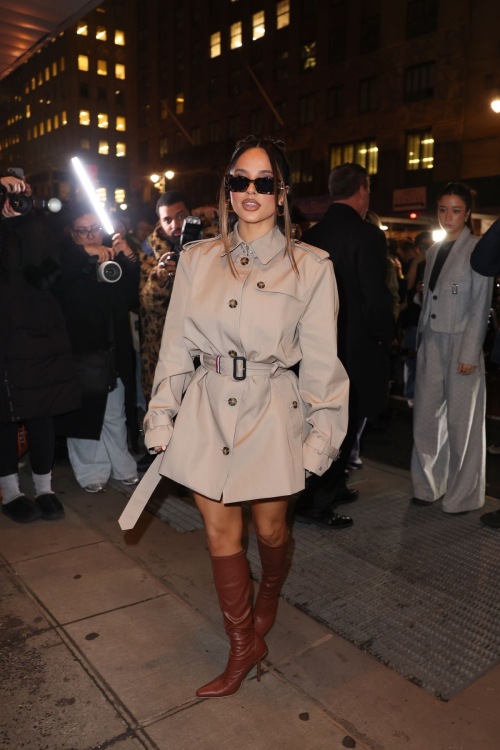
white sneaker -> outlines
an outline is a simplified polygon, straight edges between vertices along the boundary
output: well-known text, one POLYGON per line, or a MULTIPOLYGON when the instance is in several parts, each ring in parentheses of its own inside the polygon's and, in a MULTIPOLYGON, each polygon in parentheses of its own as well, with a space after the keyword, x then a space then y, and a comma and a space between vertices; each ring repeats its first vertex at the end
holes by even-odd
POLYGON ((97 483, 95 484, 91 484, 84 487, 84 490, 90 493, 98 493, 105 492, 106 488, 105 484, 97 483))
POLYGON ((487 453, 493 455, 500 455, 500 445, 497 445, 493 444, 487 448, 487 453))
POLYGON ((133 477, 125 479, 119 480, 121 483, 127 486, 131 486, 135 485, 139 482, 139 478, 136 476, 137 477, 133 477))

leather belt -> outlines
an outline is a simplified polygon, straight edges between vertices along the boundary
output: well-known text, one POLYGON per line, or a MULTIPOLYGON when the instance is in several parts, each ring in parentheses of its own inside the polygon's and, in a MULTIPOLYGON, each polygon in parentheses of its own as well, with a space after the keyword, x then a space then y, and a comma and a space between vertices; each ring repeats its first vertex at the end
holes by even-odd
POLYGON ((237 381, 245 379, 247 375, 253 375, 273 378, 289 370, 285 368, 277 362, 273 364, 266 364, 249 361, 243 357, 226 357, 201 354, 200 358, 201 364, 205 369, 210 370, 226 377, 230 377, 237 381))

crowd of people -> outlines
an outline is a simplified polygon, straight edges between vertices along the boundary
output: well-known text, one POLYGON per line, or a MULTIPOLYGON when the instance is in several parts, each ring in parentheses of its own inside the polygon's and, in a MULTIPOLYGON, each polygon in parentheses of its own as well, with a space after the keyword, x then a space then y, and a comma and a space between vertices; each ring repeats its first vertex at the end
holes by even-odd
MULTIPOLYGON (((360 493, 346 485, 347 472, 361 469, 360 438, 368 420, 377 420, 386 408, 391 378, 396 381, 393 351, 402 352, 404 393, 414 412, 411 503, 423 509, 441 499, 444 514, 461 515, 481 507, 485 499, 485 375, 483 347, 492 296, 493 276, 500 271, 500 223, 496 222, 481 241, 471 233, 472 193, 465 185, 450 182, 438 196, 437 213, 446 238, 435 244, 427 231, 412 239, 387 240, 377 216, 369 211, 370 183, 366 169, 350 162, 334 168, 327 182, 332 206, 314 227, 291 203, 291 168, 282 141, 250 136, 238 143, 221 185, 219 206, 193 209, 187 196, 171 190, 158 199, 156 226, 140 220, 132 233, 121 218, 115 220, 113 237, 106 237, 94 209, 83 204, 72 205, 58 235, 50 232, 41 215, 16 213, 8 195, 30 190, 26 182, 9 174, 1 178, 4 199, 0 224, 0 482, 3 514, 20 523, 61 518, 65 512, 51 485, 56 436, 66 438, 69 460, 78 483, 89 493, 103 493, 110 477, 133 487, 143 472, 156 477, 134 493, 130 503, 140 510, 162 474, 189 488, 205 522, 215 582, 231 647, 226 671, 196 692, 204 698, 234 694, 249 670, 267 654, 264 636, 273 625, 286 566, 289 538, 287 515, 290 496, 299 495, 294 511, 301 521, 336 531, 353 525, 352 517, 336 513, 339 506, 356 501, 360 493), (248 565, 242 546, 242 502, 250 502, 262 564, 262 584, 252 609, 248 565), (35 500, 21 493, 18 470, 17 435, 21 423, 27 431, 35 500), (182 235, 187 216, 201 215, 206 238, 185 244, 182 235), (140 460, 138 409, 142 404, 145 452, 140 460)), ((486 525, 500 529, 499 511, 481 517, 486 525)), ((490 357, 500 361, 498 341, 490 357)))

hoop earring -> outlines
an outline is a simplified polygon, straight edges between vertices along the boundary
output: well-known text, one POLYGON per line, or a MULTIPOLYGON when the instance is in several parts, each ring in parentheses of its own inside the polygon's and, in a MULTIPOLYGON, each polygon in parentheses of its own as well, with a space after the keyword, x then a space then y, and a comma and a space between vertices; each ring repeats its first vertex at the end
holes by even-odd
POLYGON ((283 217, 285 212, 284 205, 280 205, 278 204, 277 210, 277 214, 279 217, 283 217), (280 210, 281 207, 281 212, 280 210))
POLYGON ((226 210, 229 212, 234 212, 234 208, 232 207, 231 200, 229 197, 226 201, 226 210))

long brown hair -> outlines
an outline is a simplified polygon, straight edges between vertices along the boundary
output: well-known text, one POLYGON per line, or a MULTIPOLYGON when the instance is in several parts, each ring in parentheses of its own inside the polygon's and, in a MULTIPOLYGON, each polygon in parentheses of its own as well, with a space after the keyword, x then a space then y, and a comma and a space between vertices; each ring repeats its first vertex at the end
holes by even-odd
MULTIPOLYGON (((240 156, 250 149, 259 148, 265 151, 270 161, 271 167, 275 180, 275 200, 278 208, 278 198, 283 197, 283 215, 276 213, 275 224, 285 237, 286 255, 289 259, 296 274, 298 275, 298 268, 294 257, 290 211, 291 207, 291 168, 286 156, 284 142, 270 137, 257 137, 249 134, 247 137, 237 142, 236 146, 225 173, 229 174, 234 168, 240 156), (287 193, 286 187, 290 187, 287 193)), ((229 195, 224 176, 219 195, 219 217, 222 242, 226 251, 229 267, 234 276, 237 276, 235 265, 231 255, 230 248, 229 235, 237 221, 238 217, 235 213, 228 210, 227 204, 229 195)))

